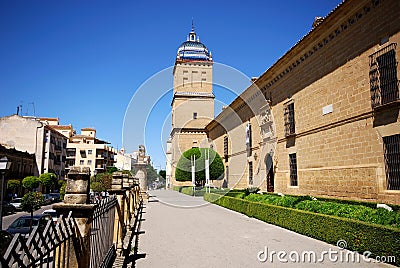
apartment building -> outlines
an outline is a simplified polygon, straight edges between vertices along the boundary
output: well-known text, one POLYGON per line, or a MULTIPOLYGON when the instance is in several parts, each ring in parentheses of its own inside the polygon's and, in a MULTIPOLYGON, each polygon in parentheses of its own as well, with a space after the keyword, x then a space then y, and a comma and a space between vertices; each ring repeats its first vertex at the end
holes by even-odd
POLYGON ((89 167, 93 176, 97 172, 99 173, 107 171, 107 167, 112 167, 116 161, 116 150, 110 146, 108 142, 101 140, 96 137, 96 130, 93 128, 81 128, 81 134, 73 134, 76 132, 72 131, 72 134, 67 145, 66 168, 67 172, 71 166, 89 167))
POLYGON ((19 151, 34 155, 35 159, 35 163, 32 167, 32 175, 38 176, 41 174, 49 172, 54 173, 61 179, 65 179, 65 169, 67 137, 55 130, 51 125, 58 123, 58 118, 47 118, 25 117, 17 115, 12 115, 0 118, 0 144, 9 148, 13 148, 19 151))

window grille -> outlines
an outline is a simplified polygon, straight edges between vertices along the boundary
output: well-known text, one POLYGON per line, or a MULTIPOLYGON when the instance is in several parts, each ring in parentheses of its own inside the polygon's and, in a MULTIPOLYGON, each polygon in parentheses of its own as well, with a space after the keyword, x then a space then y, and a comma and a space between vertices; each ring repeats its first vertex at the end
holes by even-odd
POLYGON ((370 62, 370 70, 369 74, 370 78, 370 84, 371 102, 372 108, 376 108, 386 104, 394 102, 399 100, 399 81, 397 78, 397 67, 398 63, 396 59, 395 51, 397 44, 393 43, 369 56, 370 62))
POLYGON ((228 160, 228 136, 225 136, 224 139, 224 157, 226 163, 228 160))
POLYGON ((384 150, 384 154, 386 174, 387 188, 389 190, 400 190, 400 134, 384 137, 383 136, 384 150))
POLYGON ((249 185, 252 186, 253 184, 253 162, 249 162, 249 185))
POLYGON ((285 130, 285 137, 295 134, 295 128, 294 109, 294 102, 287 104, 284 109, 284 116, 285 126, 284 124, 285 130))
POLYGON ((290 172, 290 185, 293 186, 298 186, 297 168, 297 162, 296 155, 295 153, 293 154, 289 154, 289 158, 290 172))

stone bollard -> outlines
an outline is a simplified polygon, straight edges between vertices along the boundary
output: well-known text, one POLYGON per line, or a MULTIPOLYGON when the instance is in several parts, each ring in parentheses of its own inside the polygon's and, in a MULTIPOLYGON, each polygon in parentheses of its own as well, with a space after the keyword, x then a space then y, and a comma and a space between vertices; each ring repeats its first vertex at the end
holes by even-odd
POLYGON ((71 167, 69 174, 68 172, 66 191, 64 199, 64 203, 55 204, 52 208, 56 210, 58 215, 63 215, 63 217, 67 217, 70 211, 78 227, 80 238, 78 236, 75 242, 69 244, 68 254, 69 262, 69 267, 89 267, 90 263, 91 253, 90 246, 91 226, 93 219, 93 214, 97 205, 93 204, 90 204, 89 194, 90 168, 71 167))
POLYGON ((115 194, 117 198, 119 206, 115 213, 114 236, 113 242, 115 243, 117 248, 117 252, 121 252, 123 248, 123 239, 126 231, 125 222, 125 204, 124 200, 126 196, 126 191, 123 187, 123 176, 122 172, 114 172, 112 176, 112 182, 111 189, 107 190, 111 194, 115 194))

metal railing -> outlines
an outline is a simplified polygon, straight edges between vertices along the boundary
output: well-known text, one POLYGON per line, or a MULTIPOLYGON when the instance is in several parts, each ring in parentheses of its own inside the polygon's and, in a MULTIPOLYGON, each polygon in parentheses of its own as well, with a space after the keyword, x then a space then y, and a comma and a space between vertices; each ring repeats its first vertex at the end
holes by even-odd
POLYGON ((97 203, 99 205, 95 209, 93 219, 90 242, 91 257, 90 260, 90 267, 107 267, 113 260, 116 254, 116 250, 115 246, 113 242, 114 232, 115 214, 115 210, 118 206, 118 202, 116 196, 112 196, 102 199, 97 203))
POLYGON ((42 229, 38 226, 33 229, 27 240, 20 234, 16 234, 13 238, 7 250, 4 255, 0 255, 0 262, 3 267, 8 267, 12 268, 21 267, 69 267, 70 244, 76 239, 75 222, 70 213, 67 218, 60 217, 56 226, 52 221, 48 221, 44 229, 42 229))
POLYGON ((13 238, 4 254, 0 254, 0 267, 9 267, 13 268, 22 267, 50 267, 65 268, 74 266, 78 262, 92 268, 103 267, 110 267, 114 260, 117 254, 117 250, 124 251, 123 241, 127 232, 127 228, 133 218, 137 219, 140 206, 142 200, 139 195, 139 187, 136 185, 119 197, 123 198, 120 205, 119 198, 115 195, 109 196, 98 201, 94 207, 92 216, 86 215, 88 221, 86 227, 88 228, 90 236, 82 237, 80 229, 82 225, 79 219, 82 215, 78 213, 78 221, 74 217, 74 212, 70 211, 66 217, 61 215, 55 225, 52 220, 47 221, 46 226, 39 227, 34 227, 29 236, 25 237, 20 234, 16 234, 13 238), (83 261, 87 255, 87 262, 83 261))

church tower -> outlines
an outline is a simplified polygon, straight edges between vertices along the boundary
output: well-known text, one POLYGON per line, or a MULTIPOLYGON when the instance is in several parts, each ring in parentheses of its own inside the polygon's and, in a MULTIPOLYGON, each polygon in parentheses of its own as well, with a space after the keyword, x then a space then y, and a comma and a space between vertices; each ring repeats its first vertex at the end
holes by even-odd
POLYGON ((187 41, 183 42, 178 49, 173 72, 174 80, 174 92, 172 103, 172 116, 171 147, 170 155, 171 163, 166 162, 171 166, 170 181, 171 185, 186 185, 175 181, 175 168, 183 152, 194 147, 204 147, 208 146, 207 137, 205 130, 205 126, 214 118, 214 97, 212 85, 212 69, 213 63, 211 53, 204 44, 200 42, 200 38, 197 36, 192 23, 192 29, 187 38, 187 41))

